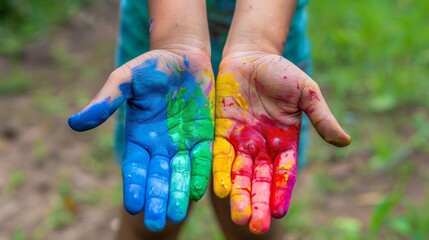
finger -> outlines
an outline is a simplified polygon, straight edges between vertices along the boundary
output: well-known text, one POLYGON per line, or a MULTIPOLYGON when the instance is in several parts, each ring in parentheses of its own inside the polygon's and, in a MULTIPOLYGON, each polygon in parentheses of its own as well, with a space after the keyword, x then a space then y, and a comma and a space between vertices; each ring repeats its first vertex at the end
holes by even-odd
POLYGON ((132 93, 131 88, 131 72, 129 68, 125 66, 123 66, 113 71, 105 84, 95 98, 82 110, 68 119, 68 123, 71 128, 76 131, 85 131, 97 127, 109 118, 124 101, 130 98, 132 93))
POLYGON ((281 218, 285 216, 289 208, 291 198, 294 185, 296 181, 297 164, 297 150, 298 149, 294 148, 281 153, 275 158, 274 163, 274 177, 271 195, 270 202, 271 215, 275 218, 281 218))
POLYGON ((204 194, 206 190, 208 184, 210 173, 212 161, 212 141, 203 141, 194 146, 191 152, 191 160, 192 164, 191 165, 192 169, 191 174, 191 185, 190 198, 194 201, 198 201, 204 194))
POLYGON ((248 223, 252 213, 251 204, 251 199, 250 195, 251 191, 251 183, 253 168, 253 163, 251 158, 249 155, 242 153, 238 153, 232 167, 232 178, 233 186, 231 192, 231 197, 230 201, 231 207, 231 217, 234 223, 241 225, 248 223))
POLYGON ((144 211, 144 221, 147 228, 152 231, 161 231, 165 227, 166 221, 166 212, 169 189, 169 185, 170 173, 169 163, 170 159, 166 157, 162 156, 153 156, 150 161, 147 184, 146 195, 146 201, 144 211))
POLYGON ((127 142, 124 153, 123 160, 122 169, 124 202, 124 206, 127 211, 131 214, 136 214, 140 213, 143 209, 145 201, 145 192, 147 172, 148 167, 149 163, 149 154, 145 149, 138 145, 131 142, 127 142))
POLYGON ((216 137, 214 141, 213 150, 213 185, 215 194, 220 198, 224 198, 228 196, 231 190, 231 169, 233 160, 235 157, 235 152, 234 148, 231 143, 230 143, 224 138, 220 137, 216 137))
POLYGON ((168 207, 167 215, 170 221, 177 223, 181 222, 186 218, 189 203, 190 187, 191 161, 187 151, 179 151, 172 159, 170 164, 171 168, 171 174, 168 207))
POLYGON ((272 163, 268 156, 260 156, 255 159, 254 164, 253 176, 252 185, 252 215, 250 220, 249 227, 250 231, 255 234, 261 234, 269 230, 271 218, 271 213, 269 207, 269 202, 271 187, 271 183, 273 174, 272 169, 272 163))
POLYGON ((327 142, 336 146, 342 147, 350 144, 351 140, 350 136, 343 130, 331 112, 326 102, 323 97, 319 87, 313 80, 307 80, 307 82, 302 89, 302 96, 300 106, 303 111, 307 114, 312 124, 315 128, 321 137, 327 142))

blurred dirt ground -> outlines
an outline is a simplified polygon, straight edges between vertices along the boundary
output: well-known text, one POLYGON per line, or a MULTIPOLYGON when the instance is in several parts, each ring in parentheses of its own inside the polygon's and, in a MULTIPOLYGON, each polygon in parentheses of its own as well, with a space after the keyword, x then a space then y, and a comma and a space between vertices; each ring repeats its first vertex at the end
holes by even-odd
MULTIPOLYGON (((105 2, 84 8, 69 22, 59 27, 48 36, 28 46, 16 60, 0 56, 0 72, 5 76, 19 73, 22 77, 31 79, 31 89, 20 94, 0 95, 0 194, 0 239, 10 239, 24 231, 27 236, 37 236, 41 239, 111 239, 118 226, 119 221, 117 217, 119 204, 103 198, 92 200, 97 202, 96 206, 90 203, 91 199, 85 198, 85 193, 96 192, 117 188, 120 181, 119 171, 112 161, 111 152, 106 153, 107 159, 102 159, 103 169, 98 171, 95 166, 86 166, 82 159, 91 157, 91 148, 98 139, 91 133, 77 134, 67 127, 67 117, 88 101, 91 95, 95 93, 113 68, 117 26, 117 2, 105 2), (74 219, 69 226, 70 219, 74 219)), ((110 121, 98 132, 110 132, 110 121)), ((111 137, 111 134, 100 135, 99 139, 111 137)))

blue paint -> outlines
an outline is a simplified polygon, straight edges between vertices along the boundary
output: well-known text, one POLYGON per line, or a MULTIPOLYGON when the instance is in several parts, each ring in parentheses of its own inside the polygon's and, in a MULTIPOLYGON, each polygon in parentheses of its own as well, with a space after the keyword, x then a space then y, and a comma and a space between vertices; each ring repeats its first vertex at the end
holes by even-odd
POLYGON ((121 95, 115 99, 110 103, 110 96, 104 99, 103 101, 93 105, 87 109, 84 110, 72 116, 68 119, 68 123, 70 127, 74 130, 79 132, 88 130, 94 128, 98 126, 108 119, 125 100, 131 98, 131 83, 127 82, 119 85, 120 92, 121 90, 121 95))
POLYGON ((132 69, 132 85, 128 83, 119 85, 122 95, 110 102, 108 97, 104 100, 73 116, 69 120, 69 124, 74 130, 81 131, 88 130, 101 124, 126 100, 125 145, 122 166, 124 207, 130 214, 136 214, 144 210, 144 221, 147 228, 152 231, 160 231, 165 227, 167 217, 174 222, 180 222, 185 219, 188 208, 190 192, 191 173, 190 152, 194 146, 202 141, 211 141, 213 136, 213 126, 210 131, 198 127, 208 123, 212 124, 212 119, 203 114, 204 109, 209 110, 206 99, 195 92, 201 93, 201 87, 189 70, 189 62, 185 60, 185 70, 170 68, 167 73, 158 71, 158 59, 149 59, 132 69), (168 117, 173 117, 179 125, 169 127, 167 123, 168 117), (181 135, 185 130, 187 131, 186 135, 181 135), (201 108, 194 112, 191 109, 201 108))
POLYGON ((123 192, 124 196, 124 206, 127 211, 132 214, 138 214, 143 210, 145 201, 145 189, 146 183, 147 171, 149 164, 150 157, 147 151, 139 145, 132 142, 126 142, 126 150, 124 153, 123 159, 125 160, 122 166, 123 178, 123 184, 124 188, 123 192))
POLYGON ((146 192, 146 202, 144 210, 144 220, 145 224, 149 230, 156 231, 161 231, 165 227, 166 221, 166 214, 167 204, 169 193, 170 168, 169 166, 170 158, 162 156, 153 156, 150 163, 149 168, 149 173, 146 192))
POLYGON ((176 66, 169 68, 169 73, 162 72, 157 69, 158 63, 157 59, 151 59, 132 69, 133 99, 127 102, 126 131, 126 149, 123 162, 123 176, 136 176, 128 181, 128 187, 139 182, 140 186, 146 182, 146 192, 142 193, 139 188, 132 187, 124 188, 124 199, 129 210, 138 210, 143 204, 135 203, 136 199, 144 199, 144 221, 147 228, 153 231, 160 231, 165 225, 166 217, 177 223, 183 221, 186 217, 189 203, 191 175, 190 152, 197 142, 213 140, 213 126, 210 131, 199 129, 198 125, 207 122, 212 125, 212 118, 203 120, 207 115, 202 114, 204 107, 209 111, 206 105, 207 100, 195 92, 202 92, 200 84, 196 82, 195 76, 189 72, 189 62, 185 61, 186 69, 181 69, 176 66), (146 158, 133 156, 134 149, 130 149, 129 142, 131 147, 135 148, 134 144, 148 152, 151 157, 146 178, 143 173, 139 178, 138 174, 128 173, 137 170, 128 166, 142 158, 142 167, 146 166, 146 158), (167 120, 171 121, 168 117, 177 119, 178 126, 169 126, 176 129, 169 129, 167 120), (188 129, 185 136, 183 131, 184 128, 188 129), (134 204, 139 207, 130 207, 134 204), (198 111, 190 110, 198 108, 198 111))

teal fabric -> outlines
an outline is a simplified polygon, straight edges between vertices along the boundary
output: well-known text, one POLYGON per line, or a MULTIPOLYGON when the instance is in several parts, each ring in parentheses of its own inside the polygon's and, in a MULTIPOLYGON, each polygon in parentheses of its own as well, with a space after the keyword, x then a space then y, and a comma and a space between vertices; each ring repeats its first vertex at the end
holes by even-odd
MULTIPOLYGON (((120 7, 120 23, 119 36, 117 48, 116 66, 120 66, 128 61, 149 50, 149 32, 150 24, 147 5, 146 1, 136 0, 122 0, 120 7)), ((305 7, 309 0, 299 0, 297 8, 290 28, 283 56, 305 71, 307 74, 311 75, 312 71, 310 42, 307 37, 306 31, 307 21, 307 15, 305 7)), ((212 64, 216 75, 221 59, 222 51, 225 44, 235 5, 235 1, 231 0, 207 0, 207 4, 212 53, 212 64)), ((124 104, 118 111, 115 132, 115 145, 118 163, 121 163, 122 153, 124 148, 125 124, 124 104)), ((304 115, 301 132, 299 150, 298 154, 299 158, 298 164, 300 169, 304 166, 307 158, 306 153, 309 143, 309 119, 304 115)))

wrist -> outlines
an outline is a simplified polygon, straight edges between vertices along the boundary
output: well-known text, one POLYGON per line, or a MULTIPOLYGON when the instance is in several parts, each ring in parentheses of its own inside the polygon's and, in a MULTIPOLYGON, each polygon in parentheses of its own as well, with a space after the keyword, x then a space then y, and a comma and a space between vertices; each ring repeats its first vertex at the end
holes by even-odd
POLYGON ((156 38, 158 37, 150 37, 150 50, 165 50, 177 53, 176 54, 189 52, 207 55, 209 58, 211 55, 210 42, 208 41, 202 40, 189 34, 177 34, 173 36, 162 37, 156 38))
POLYGON ((269 5, 265 1, 249 0, 237 0, 234 16, 225 46, 224 51, 224 55, 228 55, 232 52, 241 51, 261 51, 278 55, 282 55, 286 39, 292 19, 294 13, 296 8, 296 0, 271 0, 269 5))
POLYGON ((205 0, 182 0, 177 2, 169 0, 151 0, 148 1, 149 9, 149 13, 151 21, 150 42, 150 49, 153 50, 158 49, 171 50, 178 47, 183 50, 188 51, 194 51, 203 52, 210 56, 210 40, 209 35, 205 0))
POLYGON ((246 38, 237 38, 233 40, 227 42, 223 50, 222 57, 223 59, 229 56, 237 55, 241 56, 245 56, 249 53, 267 53, 279 55, 283 55, 283 46, 280 46, 266 37, 259 37, 253 36, 246 38))

